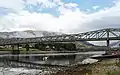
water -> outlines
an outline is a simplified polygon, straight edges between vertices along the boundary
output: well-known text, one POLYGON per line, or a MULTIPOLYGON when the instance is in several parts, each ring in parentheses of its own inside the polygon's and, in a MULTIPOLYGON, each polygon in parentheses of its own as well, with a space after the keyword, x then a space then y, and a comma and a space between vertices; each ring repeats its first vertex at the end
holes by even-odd
MULTIPOLYGON (((100 52, 88 52, 88 54, 86 53, 76 53, 76 55, 65 55, 59 56, 61 55, 55 56, 41 56, 41 55, 39 56, 34 54, 29 56, 21 56, 23 55, 19 56, 12 56, 4 55, 0 57, 1 61, 0 59, 0 75, 43 75, 47 73, 51 73, 57 71, 67 69, 66 67, 61 67, 57 66, 59 67, 55 66, 53 66, 55 67, 49 65, 55 65, 68 66, 75 64, 79 62, 83 62, 82 61, 90 56, 95 55, 92 53, 99 54, 100 52), (33 65, 27 64, 23 64, 15 62, 5 60, 3 59, 7 59, 5 58, 9 59, 22 61, 35 63, 36 64, 46 64, 46 65, 37 67, 35 64, 35 66, 33 65), (49 66, 46 66, 48 64, 49 66), (27 67, 25 66, 27 65, 27 67), (29 66, 31 67, 28 67, 29 66)), ((104 52, 101 52, 102 53, 104 54, 104 52)))

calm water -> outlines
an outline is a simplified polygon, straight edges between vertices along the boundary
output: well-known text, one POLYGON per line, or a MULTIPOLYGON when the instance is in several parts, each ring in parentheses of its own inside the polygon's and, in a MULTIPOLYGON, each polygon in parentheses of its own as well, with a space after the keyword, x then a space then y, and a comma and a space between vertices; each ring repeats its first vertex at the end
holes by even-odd
POLYGON ((51 68, 44 67, 46 68, 48 69, 38 69, 40 70, 34 69, 29 69, 25 67, 21 67, 18 65, 19 66, 14 65, 15 64, 19 64, 17 63, 10 63, 2 60, 3 58, 4 60, 4 58, 17 60, 29 62, 40 64, 44 64, 57 65, 66 65, 64 66, 69 65, 75 64, 82 61, 90 56, 95 55, 96 55, 96 53, 100 54, 103 53, 104 55, 104 50, 103 52, 99 53, 101 52, 96 52, 95 54, 92 54, 89 52, 85 54, 81 54, 81 53, 76 55, 64 56, 65 55, 59 56, 18 56, 20 57, 16 56, 9 56, 5 55, 7 56, 4 55, 3 57, 0 57, 1 61, 0 59, 0 75, 37 75, 35 74, 40 75, 44 75, 44 73, 49 73, 51 69, 51 68), (9 65, 12 64, 13 64, 12 66, 9 65))

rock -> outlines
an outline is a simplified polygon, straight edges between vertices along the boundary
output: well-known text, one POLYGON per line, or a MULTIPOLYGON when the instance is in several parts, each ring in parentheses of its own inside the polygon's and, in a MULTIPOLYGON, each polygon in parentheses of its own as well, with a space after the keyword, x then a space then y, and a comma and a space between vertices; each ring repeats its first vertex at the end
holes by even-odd
POLYGON ((98 62, 98 60, 89 58, 88 58, 84 60, 83 59, 82 64, 91 64, 97 62, 98 62))

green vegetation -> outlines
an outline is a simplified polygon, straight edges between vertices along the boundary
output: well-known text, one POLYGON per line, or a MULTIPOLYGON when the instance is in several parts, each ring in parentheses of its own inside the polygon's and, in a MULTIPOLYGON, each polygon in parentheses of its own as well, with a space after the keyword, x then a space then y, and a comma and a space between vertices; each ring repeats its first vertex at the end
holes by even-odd
POLYGON ((120 71, 117 71, 113 72, 107 72, 107 74, 105 75, 120 75, 120 71))
MULTIPOLYGON (((120 75, 120 71, 118 70, 116 71, 109 71, 105 74, 108 75, 120 75)), ((115 64, 117 67, 120 67, 120 59, 116 59, 119 60, 115 63, 113 65, 115 64)))
MULTIPOLYGON (((0 51, 11 51, 13 49, 11 48, 0 48, 0 51)), ((19 48, 20 51, 26 51, 26 48, 19 48)), ((30 47, 30 51, 35 51, 39 49, 31 48, 30 47)))

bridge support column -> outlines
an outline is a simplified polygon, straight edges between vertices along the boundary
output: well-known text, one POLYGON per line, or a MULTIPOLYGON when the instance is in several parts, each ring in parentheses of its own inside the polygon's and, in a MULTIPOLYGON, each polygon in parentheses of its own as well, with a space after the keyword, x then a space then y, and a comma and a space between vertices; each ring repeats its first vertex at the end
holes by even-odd
MULTIPOLYGON (((29 46, 28 42, 25 46, 27 52, 28 51, 29 51, 29 46)), ((29 60, 30 56, 26 56, 26 59, 29 60)), ((27 54, 29 53, 25 53, 27 54)))
POLYGON ((110 40, 107 40, 107 46, 109 49, 110 45, 110 40))
POLYGON ((25 47, 26 47, 26 51, 29 51, 29 44, 26 44, 25 47))
POLYGON ((19 44, 15 45, 12 45, 12 48, 13 54, 19 54, 19 44))
POLYGON ((109 30, 107 30, 107 46, 108 50, 110 50, 110 46, 108 45, 110 45, 109 34, 109 30))
POLYGON ((18 61, 19 61, 19 54, 20 53, 19 48, 19 44, 15 44, 17 45, 12 45, 12 54, 14 55, 18 55, 18 56, 13 56, 12 59, 18 61))

